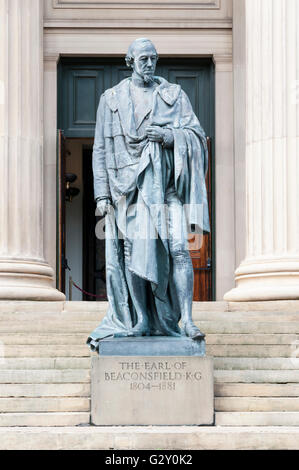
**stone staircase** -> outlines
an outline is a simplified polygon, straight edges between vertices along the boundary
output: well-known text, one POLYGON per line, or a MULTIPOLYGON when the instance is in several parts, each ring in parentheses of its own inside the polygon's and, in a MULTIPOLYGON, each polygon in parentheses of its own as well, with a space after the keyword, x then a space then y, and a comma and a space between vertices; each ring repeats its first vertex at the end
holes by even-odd
MULTIPOLYGON (((31 436, 55 434, 57 439, 77 442, 78 433, 84 437, 89 433, 103 445, 103 436, 100 429, 90 426, 90 372, 91 354, 85 343, 88 334, 96 327, 108 308, 106 303, 83 302, 60 302, 56 303, 30 302, 0 302, 0 448, 7 444, 6 434, 20 437, 21 430, 31 436), (83 429, 84 424, 89 430, 83 429)), ((215 428, 183 428, 188 437, 193 432, 197 436, 201 435, 201 442, 211 442, 212 436, 224 446, 226 432, 234 437, 230 442, 236 442, 236 448, 240 448, 240 435, 254 434, 258 443, 262 434, 270 444, 270 435, 280 443, 282 435, 290 448, 295 448, 293 437, 299 430, 299 358, 299 302, 284 302, 229 304, 225 302, 203 303, 194 303, 193 318, 207 335, 207 354, 214 357, 215 379, 215 428)), ((110 442, 123 441, 125 427, 117 430, 113 428, 110 442)), ((151 436, 147 427, 139 435, 151 436)), ((88 447, 86 436, 86 448, 105 448, 103 447, 88 447)), ((131 437, 126 445, 133 445, 131 437)), ((162 433, 161 426, 156 432, 162 433)))

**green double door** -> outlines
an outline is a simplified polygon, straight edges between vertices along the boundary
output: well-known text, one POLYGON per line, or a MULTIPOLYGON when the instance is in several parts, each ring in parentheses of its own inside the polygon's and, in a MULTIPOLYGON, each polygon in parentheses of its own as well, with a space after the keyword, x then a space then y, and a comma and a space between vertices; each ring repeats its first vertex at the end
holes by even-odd
MULTIPOLYGON (((210 140, 210 162, 207 183, 210 205, 210 213, 212 224, 212 231, 209 236, 205 236, 201 249, 192 249, 197 243, 190 244, 194 270, 194 300, 213 300, 214 294, 214 273, 215 267, 213 257, 214 236, 213 229, 214 212, 213 201, 214 186, 213 182, 214 166, 214 67, 211 59, 197 59, 161 58, 158 63, 156 75, 163 77, 172 83, 180 84, 189 97, 194 110, 210 140)), ((85 59, 65 58, 60 61, 58 73, 59 80, 58 87, 58 128, 63 132, 65 139, 94 138, 97 108, 101 94, 105 91, 132 74, 126 66, 123 59, 83 58, 85 59)), ((93 229, 83 244, 83 259, 90 260, 82 266, 84 290, 97 294, 97 248, 93 229)), ((84 233, 89 230, 85 224, 95 224, 92 189, 91 158, 91 152, 85 151, 83 155, 83 166, 85 173, 86 186, 83 191, 91 194, 87 197, 82 221, 84 233), (85 213, 90 210, 90 214, 85 213)), ((64 254, 60 253, 57 260, 62 259, 64 254)), ((60 201, 59 207, 63 206, 64 201, 60 201)), ((85 300, 97 299, 91 297, 85 300)), ((59 180, 59 187, 63 186, 59 180)))

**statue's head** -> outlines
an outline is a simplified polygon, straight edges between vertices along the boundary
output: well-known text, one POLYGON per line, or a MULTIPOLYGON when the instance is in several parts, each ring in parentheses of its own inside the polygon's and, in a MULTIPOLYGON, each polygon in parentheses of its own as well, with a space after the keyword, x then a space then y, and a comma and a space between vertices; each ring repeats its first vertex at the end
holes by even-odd
POLYGON ((126 63, 128 67, 132 68, 134 72, 143 79, 146 84, 152 81, 155 72, 158 56, 156 49, 154 45, 149 39, 143 38, 139 38, 134 41, 129 47, 128 52, 126 56, 126 63))

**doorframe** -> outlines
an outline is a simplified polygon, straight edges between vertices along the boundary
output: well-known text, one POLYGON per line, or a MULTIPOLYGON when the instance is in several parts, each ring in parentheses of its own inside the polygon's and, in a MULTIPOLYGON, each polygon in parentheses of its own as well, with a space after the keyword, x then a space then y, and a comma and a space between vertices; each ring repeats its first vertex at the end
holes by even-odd
MULTIPOLYGON (((186 34, 172 30, 161 31, 151 30, 150 37, 157 47, 161 56, 198 58, 211 57, 215 65, 215 143, 214 147, 215 169, 214 175, 215 199, 215 218, 214 223, 215 237, 215 276, 216 300, 222 300, 224 294, 234 286, 234 274, 236 262, 235 229, 235 214, 238 201, 235 197, 235 182, 234 173, 235 169, 233 147, 233 79, 232 56, 232 30, 206 30, 190 31, 186 34)), ((123 57, 129 44, 137 36, 148 36, 148 31, 116 31, 112 41, 103 41, 104 30, 82 30, 77 39, 72 31, 62 28, 55 30, 45 30, 44 53, 44 166, 45 187, 44 194, 44 242, 46 259, 55 270, 56 268, 56 226, 55 222, 56 218, 56 143, 57 121, 59 111, 57 107, 58 77, 58 63, 61 56, 74 56, 123 57)))

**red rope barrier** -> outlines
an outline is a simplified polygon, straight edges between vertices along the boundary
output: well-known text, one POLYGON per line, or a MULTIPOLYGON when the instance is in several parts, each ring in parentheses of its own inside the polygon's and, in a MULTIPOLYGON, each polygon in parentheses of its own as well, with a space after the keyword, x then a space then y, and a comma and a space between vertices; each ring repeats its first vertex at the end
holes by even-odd
POLYGON ((107 297, 102 295, 98 295, 92 294, 88 292, 83 289, 81 289, 73 280, 72 282, 73 286, 77 289, 82 293, 85 295, 95 298, 97 298, 107 300, 107 297))

